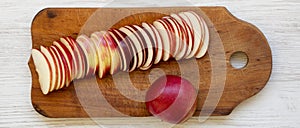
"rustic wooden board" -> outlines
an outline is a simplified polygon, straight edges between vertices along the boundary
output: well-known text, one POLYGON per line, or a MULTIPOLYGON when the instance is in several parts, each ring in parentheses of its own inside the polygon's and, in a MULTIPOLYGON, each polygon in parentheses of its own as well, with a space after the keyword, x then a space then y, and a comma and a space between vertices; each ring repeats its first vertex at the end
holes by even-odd
MULTIPOLYGON (((74 37, 81 33, 88 34, 97 30, 106 30, 111 27, 116 28, 129 24, 139 24, 143 21, 150 22, 167 14, 183 11, 192 10, 201 15, 206 15, 211 21, 210 28, 211 40, 209 48, 209 53, 201 59, 196 60, 197 64, 196 68, 191 67, 191 72, 198 71, 201 75, 196 79, 195 76, 187 76, 189 80, 201 80, 198 84, 199 90, 197 111, 195 115, 199 115, 201 112, 209 111, 209 107, 202 109, 203 104, 204 105, 209 93, 223 89, 222 84, 212 87, 211 82, 222 83, 222 79, 220 76, 225 76, 225 87, 221 98, 212 114, 215 115, 229 115, 235 107, 243 101, 259 92, 265 85, 269 79, 272 68, 272 57, 270 48, 263 34, 254 26, 238 19, 234 17, 223 7, 202 7, 198 8, 135 8, 131 9, 127 8, 100 9, 90 8, 82 9, 84 8, 62 9, 54 8, 42 10, 35 18, 32 24, 32 34, 33 48, 39 48, 39 45, 50 46, 54 40, 58 40, 60 37, 70 35, 74 37), (242 69, 236 69, 231 66, 229 60, 232 54, 238 51, 246 52, 249 61, 246 67, 242 69), (212 61, 223 64, 217 60, 225 60, 224 65, 218 66, 227 68, 218 76, 213 78, 214 71, 223 71, 222 69, 212 68, 212 61), (224 58, 215 58, 219 55, 225 54, 224 58), (96 19, 89 19, 92 15, 96 15, 96 19), (96 22, 98 24, 93 26, 96 22)), ((57 91, 45 96, 40 91, 37 75, 35 71, 32 59, 28 62, 32 75, 32 103, 35 109, 44 116, 51 117, 110 117, 133 116, 149 116, 150 114, 146 111, 144 103, 128 99, 127 95, 131 97, 143 97, 138 93, 134 92, 132 87, 126 86, 116 86, 112 80, 112 76, 108 76, 101 80, 95 77, 74 81, 70 87, 57 91), (128 92, 126 96, 120 92, 128 92)), ((151 70, 145 71, 138 70, 129 74, 132 84, 139 90, 144 90, 148 88, 150 83, 148 78, 151 77, 151 70)), ((156 65, 151 69, 160 68, 167 74, 182 75, 179 71, 179 67, 176 61, 173 60, 156 65)), ((188 63, 193 60, 189 60, 181 63, 188 63)), ((125 77, 121 75, 121 78, 125 77)))

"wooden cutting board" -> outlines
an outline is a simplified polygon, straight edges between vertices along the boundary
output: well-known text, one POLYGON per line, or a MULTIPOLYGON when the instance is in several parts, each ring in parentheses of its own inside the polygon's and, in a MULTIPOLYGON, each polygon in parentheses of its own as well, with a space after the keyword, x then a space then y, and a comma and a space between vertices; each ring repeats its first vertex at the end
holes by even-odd
POLYGON ((47 117, 63 118, 80 117, 114 117, 135 116, 137 117, 150 116, 145 107, 145 105, 142 101, 144 92, 149 86, 152 81, 164 73, 166 74, 181 75, 192 82, 196 88, 199 88, 198 103, 196 115, 211 115, 220 116, 230 114, 235 107, 243 101, 259 92, 266 84, 269 79, 272 68, 272 57, 270 48, 266 39, 260 30, 252 25, 236 18, 224 7, 186 7, 180 8, 104 8, 100 9, 92 8, 47 8, 38 13, 32 24, 32 48, 39 48, 40 45, 49 46, 56 40, 63 36, 71 36, 75 38, 80 34, 90 34, 95 31, 104 30, 111 28, 118 28, 125 25, 132 24, 141 24, 141 22, 151 22, 166 15, 183 11, 194 11, 203 17, 209 25, 210 33, 210 44, 207 55, 200 59, 194 59, 177 62, 174 59, 167 62, 162 62, 146 71, 137 70, 129 74, 125 73, 121 73, 113 77, 109 75, 102 79, 95 77, 88 78, 74 81, 70 87, 51 93, 48 95, 43 95, 40 89, 37 75, 31 57, 28 64, 32 74, 32 90, 31 95, 32 103, 36 111, 47 117), (232 67, 230 63, 230 58, 232 54, 238 52, 242 52, 246 54, 248 58, 248 63, 244 68, 238 69, 232 67))

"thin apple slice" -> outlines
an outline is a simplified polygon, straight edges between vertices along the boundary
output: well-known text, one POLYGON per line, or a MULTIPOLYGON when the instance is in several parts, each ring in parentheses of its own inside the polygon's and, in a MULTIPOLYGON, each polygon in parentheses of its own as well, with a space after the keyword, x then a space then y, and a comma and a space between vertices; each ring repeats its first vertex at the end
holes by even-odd
POLYGON ((45 56, 48 60, 51 68, 51 74, 52 78, 51 80, 52 82, 50 88, 50 92, 54 90, 56 82, 58 78, 57 79, 57 74, 58 66, 57 68, 55 64, 56 64, 55 60, 53 56, 48 49, 47 50, 44 46, 40 46, 40 49, 41 51, 45 56))
POLYGON ((163 45, 162 38, 160 34, 156 28, 151 24, 147 24, 152 28, 150 29, 154 32, 156 43, 157 43, 156 45, 157 49, 156 50, 157 54, 153 57, 155 57, 154 64, 157 64, 162 60, 164 52, 162 51, 164 51, 163 48, 164 50, 163 45))
POLYGON ((98 59, 97 54, 94 47, 93 48, 93 44, 89 37, 88 37, 85 35, 81 35, 77 37, 76 41, 77 43, 81 48, 84 54, 85 58, 87 58, 87 69, 86 69, 87 71, 85 75, 86 76, 90 76, 95 74, 97 69, 98 59))
POLYGON ((73 62, 74 68, 72 69, 74 73, 72 78, 74 79, 72 80, 76 79, 80 79, 81 76, 84 76, 85 73, 83 73, 85 68, 86 62, 83 62, 84 58, 82 50, 78 50, 81 49, 77 47, 80 47, 77 43, 74 38, 73 38, 70 36, 66 37, 63 38, 68 42, 68 43, 71 48, 71 53, 73 53, 74 57, 72 60, 73 62))
POLYGON ((57 80, 56 80, 54 88, 50 90, 52 91, 49 92, 51 92, 58 89, 62 83, 62 77, 61 75, 62 71, 62 67, 61 63, 59 59, 59 55, 55 52, 54 47, 55 46, 51 46, 50 48, 49 46, 49 50, 54 59, 55 63, 55 67, 57 67, 56 74, 57 80))
POLYGON ((125 44, 125 39, 123 39, 122 35, 119 34, 117 29, 110 29, 108 32, 117 44, 118 48, 118 49, 120 52, 121 61, 121 65, 120 69, 123 71, 128 71, 130 62, 130 60, 128 56, 131 56, 130 49, 129 51, 129 47, 126 42, 125 44))
POLYGON ((71 76, 72 72, 71 69, 72 71, 72 67, 70 66, 74 65, 72 63, 72 58, 71 54, 68 50, 66 46, 64 46, 62 42, 58 41, 54 41, 53 44, 53 45, 57 46, 59 53, 61 53, 65 62, 64 64, 66 73, 65 76, 66 76, 66 80, 65 82, 66 86, 68 86, 72 80, 71 76))
POLYGON ((154 53, 152 61, 153 64, 157 64, 162 58, 162 43, 160 35, 159 36, 158 32, 153 25, 146 23, 142 23, 142 25, 146 31, 149 36, 149 37, 151 40, 153 47, 153 51, 154 53))
POLYGON ((63 79, 62 76, 63 71, 64 67, 62 64, 61 59, 60 61, 60 57, 55 47, 53 46, 52 45, 49 49, 51 53, 52 54, 55 61, 56 62, 55 65, 57 68, 57 80, 55 84, 54 88, 53 90, 51 90, 51 92, 54 91, 55 88, 55 90, 58 90, 61 86, 63 81, 61 80, 63 79))
POLYGON ((196 58, 200 58, 204 56, 208 48, 209 42, 209 32, 208 27, 205 21, 204 20, 204 19, 194 12, 190 11, 189 13, 193 14, 198 20, 199 22, 200 25, 201 23, 202 35, 202 39, 201 37, 202 44, 200 48, 198 50, 196 54, 196 58))
POLYGON ((138 33, 140 33, 140 34, 143 39, 144 43, 143 42, 144 46, 144 49, 146 53, 147 56, 143 56, 147 58, 145 58, 145 63, 139 68, 142 70, 146 70, 150 68, 153 64, 154 56, 154 51, 155 53, 154 48, 153 39, 149 37, 152 35, 149 35, 147 30, 139 26, 135 25, 132 26, 136 28, 138 33))
POLYGON ((186 52, 184 56, 184 58, 188 59, 187 56, 191 53, 193 44, 193 34, 191 29, 187 22, 180 16, 177 14, 171 14, 171 18, 172 16, 180 25, 183 29, 183 30, 181 31, 185 33, 184 38, 184 40, 186 44, 186 52))
POLYGON ((189 42, 189 46, 188 48, 189 50, 191 46, 191 50, 185 57, 185 59, 188 59, 193 57, 194 55, 193 56, 192 52, 195 46, 195 37, 194 28, 192 27, 192 23, 188 17, 183 13, 179 13, 178 15, 182 20, 182 22, 183 20, 185 24, 186 23, 188 29, 189 27, 190 32, 189 33, 191 34, 192 38, 190 38, 192 43, 190 44, 189 42))
POLYGON ((60 38, 60 42, 66 47, 68 51, 65 53, 70 53, 71 57, 70 63, 71 65, 71 79, 72 81, 75 77, 75 74, 77 74, 77 68, 78 70, 77 64, 78 66, 76 58, 74 54, 76 53, 74 51, 75 47, 74 49, 74 44, 72 44, 72 41, 68 38, 70 37, 62 37, 64 38, 60 38))
POLYGON ((91 38, 87 38, 87 39, 90 43, 89 44, 92 52, 90 53, 92 53, 91 56, 93 56, 94 60, 94 62, 93 66, 94 64, 93 68, 95 68, 93 74, 91 75, 93 75, 98 71, 99 63, 98 57, 97 54, 98 56, 97 51, 96 44, 92 42, 94 41, 91 40, 91 38))
POLYGON ((141 66, 143 62, 143 51, 141 43, 140 43, 138 38, 134 32, 135 31, 128 26, 124 26, 126 27, 121 27, 119 30, 123 32, 127 35, 127 39, 128 37, 132 42, 133 45, 135 49, 134 53, 133 51, 134 59, 135 57, 137 58, 136 61, 137 61, 136 64, 137 62, 136 66, 130 69, 130 72, 141 66))
POLYGON ((202 33, 199 33, 200 38, 201 40, 200 39, 200 44, 195 55, 196 59, 198 55, 203 46, 203 44, 205 33, 204 34, 205 30, 205 29, 202 23, 201 18, 202 17, 197 16, 199 15, 191 11, 188 12, 184 12, 188 15, 190 15, 190 17, 192 17, 197 20, 194 21, 195 24, 199 24, 200 26, 200 30, 198 30, 202 33))
POLYGON ((110 57, 111 61, 109 62, 111 62, 110 69, 110 74, 112 75, 116 73, 120 70, 121 62, 121 60, 119 50, 117 45, 115 41, 114 43, 114 41, 110 34, 106 32, 104 35, 104 38, 107 44, 108 44, 108 48, 110 53, 110 57))
POLYGON ((175 39, 175 43, 173 44, 176 44, 175 48, 174 57, 177 61, 178 60, 182 59, 187 50, 186 47, 185 32, 184 33, 183 29, 177 21, 172 17, 168 17, 165 19, 169 21, 167 22, 170 23, 174 31, 174 35, 173 35, 175 39))
POLYGON ((197 54, 196 53, 201 46, 202 42, 201 41, 202 31, 200 21, 199 23, 197 17, 195 17, 192 13, 186 12, 181 13, 186 16, 188 18, 188 22, 189 21, 194 34, 194 45, 190 55, 187 57, 193 57, 197 54))
POLYGON ((137 68, 139 68, 143 66, 145 64, 148 57, 148 53, 146 47, 146 45, 147 47, 146 42, 143 35, 142 34, 138 29, 137 27, 140 27, 136 25, 130 25, 126 27, 131 30, 133 32, 134 32, 135 35, 139 41, 140 45, 141 43, 142 50, 142 54, 143 58, 142 59, 142 63, 140 67, 137 68))
POLYGON ((125 59, 126 66, 124 67, 123 71, 127 71, 127 72, 133 67, 135 63, 136 63, 138 62, 134 59, 134 48, 133 48, 131 40, 128 37, 127 39, 127 35, 121 31, 117 29, 114 29, 115 35, 116 33, 119 37, 122 43, 120 45, 124 44, 123 45, 125 46, 120 47, 124 49, 125 53, 125 58, 123 60, 125 59), (135 60, 136 62, 134 62, 135 60))
POLYGON ((87 73, 88 69, 87 71, 88 67, 87 69, 87 59, 83 51, 77 42, 74 39, 75 44, 74 42, 74 55, 76 59, 77 57, 78 63, 78 71, 76 75, 76 79, 79 79, 84 78, 87 73))
POLYGON ((128 71, 131 72, 136 69, 136 68, 138 64, 138 51, 137 53, 138 49, 137 51, 138 46, 135 46, 133 40, 131 39, 133 35, 132 35, 131 31, 126 28, 120 28, 122 29, 118 29, 118 34, 120 34, 125 40, 125 41, 129 47, 129 48, 131 55, 126 57, 128 58, 127 59, 131 60, 130 61, 129 67, 128 71))
POLYGON ((177 55, 175 57, 176 60, 180 60, 184 58, 184 57, 187 53, 188 47, 187 38, 186 40, 187 35, 186 37, 187 33, 184 30, 183 26, 179 25, 181 24, 173 18, 171 18, 171 19, 177 27, 178 29, 179 27, 178 31, 179 45, 180 43, 179 48, 179 50, 177 55))
POLYGON ((142 50, 138 51, 138 55, 139 59, 138 64, 141 64, 139 65, 135 68, 139 68, 145 64, 147 56, 147 53, 145 47, 145 41, 140 32, 132 25, 127 25, 129 26, 124 26, 133 33, 137 40, 136 44, 140 43, 139 44, 141 45, 138 45, 142 48, 140 49, 142 50))
POLYGON ((204 29, 205 37, 204 35, 203 45, 200 51, 196 57, 199 58, 203 57, 207 52, 209 45, 210 38, 210 34, 209 29, 205 21, 202 19, 203 21, 204 29))
POLYGON ((32 56, 36 71, 38 75, 39 79, 40 86, 43 94, 45 95, 49 93, 50 91, 51 86, 53 81, 52 80, 52 70, 49 61, 45 56, 45 55, 38 50, 36 49, 32 49, 32 56))
POLYGON ((163 48, 163 61, 168 61, 171 56, 171 45, 170 47, 171 38, 168 32, 168 28, 162 20, 156 20, 158 21, 154 21, 153 24, 158 31, 161 36, 162 40, 163 48))
POLYGON ((168 28, 168 32, 171 38, 170 44, 171 48, 171 55, 174 59, 177 55, 179 50, 180 43, 179 45, 179 38, 177 38, 179 34, 178 29, 176 25, 172 25, 171 21, 170 23, 171 20, 169 20, 173 17, 167 16, 166 16, 161 19, 164 21, 168 28))
POLYGON ((61 70, 62 68, 60 75, 61 73, 61 80, 60 84, 56 86, 56 90, 58 90, 64 87, 66 83, 67 78, 67 74, 68 70, 65 58, 63 54, 56 45, 53 45, 53 50, 59 61, 59 63, 61 67, 61 70))
POLYGON ((109 47, 107 43, 104 38, 104 36, 105 32, 103 31, 99 32, 93 32, 95 33, 91 34, 91 38, 95 45, 97 50, 98 60, 99 61, 98 74, 99 78, 103 78, 105 74, 106 75, 110 71, 111 59, 110 53, 108 47, 109 47))

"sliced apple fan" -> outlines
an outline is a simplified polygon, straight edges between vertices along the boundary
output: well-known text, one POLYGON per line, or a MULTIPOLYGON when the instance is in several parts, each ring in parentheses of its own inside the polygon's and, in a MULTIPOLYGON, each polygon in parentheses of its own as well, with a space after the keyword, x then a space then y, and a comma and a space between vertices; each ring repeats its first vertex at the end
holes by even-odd
POLYGON ((120 71, 130 72, 136 69, 146 70, 150 68, 152 65, 157 64, 161 61, 168 61, 171 57, 177 60, 193 58, 200 58, 204 56, 208 48, 209 42, 209 32, 208 27, 204 19, 194 12, 188 11, 164 17, 153 22, 153 24, 146 23, 142 23, 142 25, 129 25, 116 29, 111 29, 107 31, 101 31, 92 33, 90 37, 83 35, 78 36, 76 40, 71 37, 63 37, 58 41, 54 41, 52 46, 47 48, 42 46, 41 45, 40 50, 34 49, 32 51, 32 56, 36 71, 39 77, 39 82, 41 87, 42 93, 46 95, 50 92, 69 86, 74 79, 81 79, 92 75, 97 74, 99 78, 103 78, 107 73, 114 74, 120 71))

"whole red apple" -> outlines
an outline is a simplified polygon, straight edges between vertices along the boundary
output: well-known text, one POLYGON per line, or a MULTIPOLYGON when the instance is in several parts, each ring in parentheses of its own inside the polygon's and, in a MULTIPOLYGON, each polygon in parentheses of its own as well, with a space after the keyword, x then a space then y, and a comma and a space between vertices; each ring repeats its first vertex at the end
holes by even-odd
POLYGON ((187 80, 178 76, 169 75, 158 78, 155 82, 154 82, 148 90, 146 96, 146 106, 149 112, 155 116, 163 120, 164 121, 175 124, 183 123, 193 115, 196 109, 197 101, 197 92, 193 85, 187 80))

